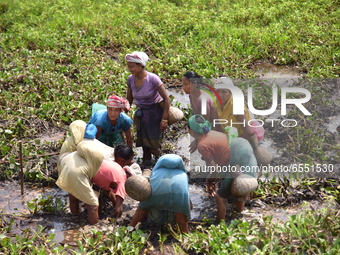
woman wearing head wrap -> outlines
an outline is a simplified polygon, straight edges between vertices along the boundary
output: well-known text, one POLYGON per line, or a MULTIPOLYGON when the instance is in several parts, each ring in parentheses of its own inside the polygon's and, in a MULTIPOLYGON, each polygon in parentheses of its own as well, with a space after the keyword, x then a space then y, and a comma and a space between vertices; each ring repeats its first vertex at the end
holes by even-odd
POLYGON ((231 190, 232 184, 236 177, 244 178, 250 180, 250 178, 256 178, 257 162, 251 145, 246 139, 238 137, 234 139, 230 147, 230 162, 229 166, 234 167, 234 169, 238 169, 240 171, 233 173, 227 173, 225 177, 226 177, 222 182, 220 187, 216 195, 217 209, 218 217, 218 221, 224 220, 226 212, 226 200, 230 199, 234 200, 235 209, 239 212, 242 212, 244 208, 244 202, 248 196, 249 199, 250 193, 242 197, 236 197, 232 194, 231 190), (241 175, 242 171, 246 174, 241 175))
POLYGON ((217 83, 215 88, 220 96, 222 101, 222 105, 215 105, 216 112, 212 113, 214 119, 220 119, 227 120, 226 124, 221 124, 221 126, 217 126, 217 130, 219 127, 221 131, 224 132, 226 126, 231 126, 231 123, 245 123, 243 124, 233 124, 232 126, 237 127, 239 136, 249 140, 251 136, 255 133, 258 141, 262 140, 264 137, 265 130, 258 121, 252 120, 251 123, 248 123, 251 119, 250 113, 246 105, 244 107, 245 111, 243 115, 233 115, 233 106, 234 102, 232 92, 223 85, 226 84, 229 86, 234 86, 234 85, 231 79, 226 77, 223 77, 218 79, 221 83, 217 83))
POLYGON ((132 148, 132 136, 131 131, 132 119, 122 111, 125 109, 130 110, 130 105, 128 101, 118 96, 113 95, 108 98, 106 105, 106 109, 97 109, 105 106, 97 104, 92 104, 93 111, 92 116, 89 122, 90 124, 94 124, 98 130, 96 136, 97 139, 103 143, 109 146, 114 147, 118 144, 123 143, 122 132, 125 132, 126 144, 132 148))
POLYGON ((143 150, 143 160, 145 165, 149 165, 151 162, 152 153, 157 159, 160 155, 160 151, 163 134, 168 125, 168 114, 170 106, 170 100, 167 92, 161 80, 156 74, 146 71, 145 68, 148 58, 146 53, 136 51, 125 56, 129 70, 131 74, 128 78, 127 83, 127 99, 131 105, 134 99, 138 109, 135 114, 135 123, 137 127, 137 137, 136 146, 139 147, 141 146, 143 150))
POLYGON ((130 222, 130 226, 134 226, 145 217, 147 217, 155 223, 162 225, 168 223, 172 224, 177 223, 182 232, 189 232, 188 225, 188 221, 190 218, 190 210, 191 204, 189 196, 188 176, 187 176, 185 167, 182 159, 180 156, 173 154, 162 155, 154 167, 150 178, 151 192, 150 197, 145 200, 140 202, 136 211, 130 222))
MULTIPOLYGON (((216 168, 226 166, 229 162, 230 153, 230 149, 228 143, 228 136, 224 133, 211 130, 211 124, 200 115, 195 115, 190 117, 188 123, 189 131, 190 135, 194 137, 197 142, 197 146, 198 152, 202 155, 202 159, 206 162, 206 166, 216 168)), ((208 175, 206 181, 208 191, 211 196, 215 196, 216 192, 214 183, 215 179, 215 175, 208 175)))
POLYGON ((72 122, 69 126, 69 130, 70 136, 67 137, 63 143, 60 152, 60 156, 65 153, 72 152, 76 151, 77 147, 77 146, 84 138, 86 127, 86 123, 81 120, 77 120, 72 122))
POLYGON ((76 151, 62 154, 59 160, 58 175, 58 179, 56 183, 59 187, 69 193, 70 210, 72 214, 79 214, 79 201, 85 202, 87 209, 89 224, 96 224, 98 221, 98 209, 99 203, 97 194, 92 188, 92 182, 103 189, 108 198, 113 204, 115 208, 114 217, 120 217, 122 213, 122 204, 125 197, 125 183, 127 179, 133 172, 125 166, 132 164, 133 152, 129 146, 121 143, 115 150, 115 162, 105 159, 101 151, 101 147, 97 144, 90 141, 82 141, 77 146, 76 151))
MULTIPOLYGON (((253 149, 248 141, 243 138, 234 138, 229 148, 229 142, 226 134, 215 131, 210 131, 210 123, 201 116, 199 115, 194 115, 188 121, 190 134, 198 140, 198 151, 202 154, 202 159, 206 161, 207 166, 213 166, 217 169, 221 169, 225 166, 228 166, 224 169, 230 169, 230 167, 243 167, 242 170, 247 170, 246 174, 250 176, 248 177, 253 179, 256 175, 257 162, 253 152, 253 149)), ((224 219, 226 210, 226 198, 235 199, 235 205, 237 212, 242 212, 244 208, 244 204, 245 196, 237 199, 231 194, 231 187, 233 180, 241 173, 236 173, 225 171, 223 171, 223 177, 224 179, 217 193, 216 194, 214 182, 216 175, 216 171, 209 175, 208 174, 207 183, 209 194, 215 196, 218 209, 218 220, 224 219)))

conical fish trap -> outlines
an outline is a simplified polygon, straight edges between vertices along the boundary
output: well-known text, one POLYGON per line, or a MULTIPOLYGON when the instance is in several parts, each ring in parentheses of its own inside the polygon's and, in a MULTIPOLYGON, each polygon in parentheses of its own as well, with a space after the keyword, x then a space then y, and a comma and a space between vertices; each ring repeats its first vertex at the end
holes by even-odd
POLYGON ((242 174, 233 180, 231 187, 231 194, 236 197, 243 197, 249 194, 257 189, 258 184, 257 179, 247 174, 242 174))
POLYGON ((150 179, 152 172, 152 170, 148 169, 144 169, 142 173, 142 176, 146 177, 144 178, 150 179))
POLYGON ((168 120, 168 125, 171 125, 179 121, 184 117, 184 113, 178 108, 173 106, 170 106, 168 120))
POLYGON ((272 154, 269 150, 264 147, 260 146, 254 148, 254 154, 257 160, 258 166, 263 165, 268 165, 272 160, 272 154))
POLYGON ((258 139, 256 134, 254 133, 248 140, 252 147, 255 148, 258 146, 258 139))
POLYGON ((151 187, 147 177, 138 175, 136 175, 127 179, 125 183, 125 188, 126 192, 131 198, 136 200, 139 201, 143 201, 150 197, 151 193, 151 187))

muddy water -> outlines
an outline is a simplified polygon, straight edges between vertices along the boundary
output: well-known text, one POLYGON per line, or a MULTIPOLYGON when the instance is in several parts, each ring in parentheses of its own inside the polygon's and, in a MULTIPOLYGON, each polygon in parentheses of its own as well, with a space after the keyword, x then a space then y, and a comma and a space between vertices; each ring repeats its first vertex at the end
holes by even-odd
POLYGON ((174 98, 172 100, 172 105, 174 105, 179 103, 181 108, 185 108, 189 106, 190 104, 189 96, 185 94, 181 88, 170 88, 172 89, 168 89, 169 94, 170 98, 174 98))
MULTIPOLYGON (((1 183, 0 194, 0 208, 2 208, 3 216, 9 223, 9 215, 14 215, 14 221, 10 233, 20 235, 24 230, 29 228, 37 230, 39 225, 45 227, 44 233, 55 233, 54 241, 71 245, 77 245, 77 240, 81 239, 81 233, 90 231, 92 229, 103 231, 112 230, 121 225, 124 218, 130 218, 133 214, 138 204, 137 202, 128 197, 124 202, 122 219, 116 221, 112 219, 103 219, 100 224, 92 226, 87 224, 85 219, 85 215, 74 216, 69 213, 69 208, 64 214, 56 213, 47 213, 34 215, 30 214, 26 202, 31 201, 36 198, 46 197, 50 195, 56 198, 61 198, 67 204, 67 193, 57 188, 26 188, 25 194, 21 196, 19 183, 8 183, 1 183)), ((261 219, 267 216, 273 216, 273 222, 284 222, 288 220, 289 216, 303 212, 305 210, 316 210, 325 207, 325 204, 317 201, 310 201, 302 206, 288 207, 284 208, 273 208, 265 204, 259 200, 254 200, 251 206, 247 206, 242 215, 245 219, 261 219)), ((191 217, 190 222, 194 224, 202 221, 203 218, 212 219, 216 218, 216 204, 214 198, 210 198, 205 191, 202 186, 190 185, 189 187, 190 197, 194 206, 191 212, 191 217)))
MULTIPOLYGON (((39 213, 35 215, 31 214, 26 202, 33 202, 34 199, 38 199, 38 201, 51 195, 54 199, 61 198, 65 205, 68 203, 68 194, 59 188, 37 188, 25 186, 24 191, 24 195, 21 195, 20 187, 20 183, 14 182, 8 182, 6 183, 1 183, 0 194, 0 207, 4 217, 12 215, 15 221, 11 229, 11 233, 20 235, 26 228, 38 229, 38 225, 45 226, 45 233, 55 233, 54 241, 62 243, 76 244, 76 240, 80 238, 78 233, 91 229, 101 229, 103 225, 93 226, 86 225, 85 215, 83 214, 76 216, 71 215, 68 206, 65 213, 52 212, 50 213, 39 213)), ((192 211, 192 221, 200 221, 202 218, 202 213, 209 214, 206 209, 212 207, 214 203, 213 199, 209 198, 203 188, 195 185, 190 185, 189 189, 194 207, 192 211)), ((128 197, 127 197, 124 202, 122 219, 131 217, 136 209, 138 202, 128 197)), ((111 222, 112 228, 119 226, 122 220, 115 222, 111 222)))
POLYGON ((254 200, 253 202, 254 206, 246 209, 242 214, 244 218, 249 220, 256 219, 260 220, 266 217, 272 217, 272 223, 283 223, 289 220, 289 216, 296 215, 303 212, 312 210, 314 211, 319 210, 328 206, 332 206, 332 204, 323 203, 319 201, 315 200, 310 201, 306 202, 299 206, 286 207, 286 208, 271 207, 265 204, 259 200, 254 200))
POLYGON ((59 132, 61 133, 50 134, 46 134, 41 136, 40 139, 41 142, 51 142, 60 141, 64 139, 65 137, 65 133, 63 132, 59 132))
MULTIPOLYGON (((266 81, 266 80, 270 83, 276 83, 280 87, 294 87, 295 83, 299 81, 304 75, 301 69, 297 66, 276 66, 272 64, 268 63, 258 63, 252 66, 252 68, 255 72, 256 76, 260 79, 266 81)), ((330 157, 334 161, 333 165, 334 169, 340 169, 340 161, 335 159, 340 157, 339 144, 336 144, 336 137, 340 132, 340 115, 331 116, 324 120, 323 121, 321 117, 319 121, 323 124, 325 132, 330 132, 329 136, 333 136, 335 143, 331 144, 332 149, 328 149, 325 154, 330 157)), ((282 156, 282 152, 278 151, 278 150, 273 143, 273 141, 265 137, 261 145, 267 148, 272 152, 273 158, 282 156)), ((340 100, 340 94, 337 90, 333 95, 330 95, 330 98, 323 98, 323 100, 329 100, 334 102, 334 113, 339 111, 335 110, 339 104, 340 100)), ((277 110, 268 117, 268 119, 278 119, 282 117, 280 111, 277 110)), ((290 106, 288 104, 287 113, 291 110, 290 106)), ((317 98, 319 95, 312 95, 312 98, 317 98)), ((337 79, 337 83, 339 86, 339 79, 337 79)))
POLYGON ((26 201, 32 201, 33 199, 41 197, 42 195, 45 197, 49 196, 49 195, 57 197, 61 197, 68 194, 61 189, 45 188, 36 188, 32 187, 24 186, 24 193, 25 194, 21 195, 20 183, 16 182, 0 182, 0 206, 6 213, 13 214, 29 214, 30 212, 26 205, 26 201))
POLYGON ((278 66, 268 63, 257 63, 259 64, 255 64, 252 68, 255 72, 255 73, 259 78, 264 80, 268 79, 272 81, 273 80, 275 79, 276 83, 281 87, 286 87, 291 85, 298 81, 298 79, 302 77, 300 68, 296 66, 278 66))
MULTIPOLYGON (((68 201, 67 193, 58 188, 34 188, 26 186, 24 195, 20 194, 20 183, 0 183, 0 210, 2 209, 3 216, 9 220, 9 215, 14 215, 15 223, 11 229, 11 233, 20 235, 26 228, 38 229, 38 225, 44 226, 47 233, 55 233, 55 241, 61 243, 67 243, 76 245, 76 241, 80 238, 80 233, 91 229, 114 228, 121 225, 126 225, 125 219, 130 219, 134 212, 137 206, 137 202, 127 197, 124 203, 122 219, 116 220, 110 219, 103 219, 101 224, 94 226, 87 225, 85 215, 76 216, 72 216, 67 205, 68 201), (58 213, 31 215, 26 203, 37 198, 40 199, 43 194, 44 199, 50 194, 54 199, 58 198, 62 199, 67 207, 66 212, 62 214, 58 213)), ((299 213, 304 210, 319 209, 326 205, 315 200, 308 202, 303 206, 295 207, 275 208, 268 206, 259 200, 255 200, 242 214, 245 219, 260 219, 266 216, 273 216, 273 221, 280 222, 286 221, 290 215, 299 213)), ((200 222, 205 217, 213 220, 216 216, 216 204, 213 198, 209 198, 202 185, 197 185, 191 184, 189 187, 190 196, 194 206, 191 212, 191 223, 200 222)), ((262 79, 273 78, 280 78, 281 85, 286 86, 292 84, 296 78, 301 77, 298 68, 277 67, 269 65, 256 65, 257 73, 262 79)), ((190 157, 195 157, 195 162, 199 162, 200 154, 194 154, 190 155, 188 148, 190 142, 190 138, 187 134, 181 136, 178 140, 176 146, 176 153, 186 159, 186 167, 191 170, 190 161, 190 157)), ((170 89, 169 94, 173 99, 172 104, 180 103, 181 107, 186 107, 189 103, 189 97, 183 93, 181 89, 170 89)), ((273 140, 266 138, 262 141, 262 146, 268 148, 272 153, 274 158, 281 156, 281 152, 277 150, 273 144, 273 140)), ((329 123, 327 127, 330 132, 338 132, 337 128, 340 124, 339 116, 330 117, 329 123)), ((42 137, 42 141, 49 142, 63 140, 65 133, 60 133, 52 136, 48 135, 42 137)), ((142 153, 140 149, 137 149, 137 159, 141 157, 142 153)), ((270 116, 273 118, 280 113, 278 112, 270 116)))
POLYGON ((326 126, 329 132, 336 133, 336 132, 340 133, 340 116, 331 116, 333 117, 329 117, 329 122, 326 126))
POLYGON ((64 234, 62 231, 79 227, 79 224, 75 218, 71 218, 66 215, 57 215, 53 213, 42 216, 38 215, 34 216, 30 212, 27 202, 32 202, 36 199, 40 200, 49 196, 53 198, 58 198, 62 199, 63 203, 67 204, 68 194, 62 190, 57 188, 35 188, 24 185, 24 194, 21 195, 20 183, 14 182, 7 182, 5 183, 1 183, 0 192, 0 207, 5 215, 14 215, 15 223, 11 229, 11 233, 20 235, 26 228, 38 229, 38 225, 41 225, 45 227, 47 232, 55 231, 56 235, 56 241, 62 241, 64 238, 64 234))

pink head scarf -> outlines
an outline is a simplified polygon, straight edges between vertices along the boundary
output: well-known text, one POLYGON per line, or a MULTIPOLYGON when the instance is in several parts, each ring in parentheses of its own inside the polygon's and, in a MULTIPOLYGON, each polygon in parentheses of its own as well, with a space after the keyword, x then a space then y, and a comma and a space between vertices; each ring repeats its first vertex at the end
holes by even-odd
POLYGON ((109 97, 106 104, 107 107, 120 108, 122 112, 125 109, 129 110, 130 109, 130 105, 128 101, 127 100, 117 96, 113 95, 109 97))

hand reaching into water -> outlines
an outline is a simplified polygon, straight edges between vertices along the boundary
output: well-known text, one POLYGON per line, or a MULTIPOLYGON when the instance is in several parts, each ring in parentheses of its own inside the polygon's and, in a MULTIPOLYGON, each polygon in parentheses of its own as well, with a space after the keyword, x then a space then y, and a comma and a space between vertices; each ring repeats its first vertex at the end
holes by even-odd
POLYGON ((189 152, 192 153, 196 151, 198 147, 198 142, 199 141, 195 140, 189 145, 189 152))

